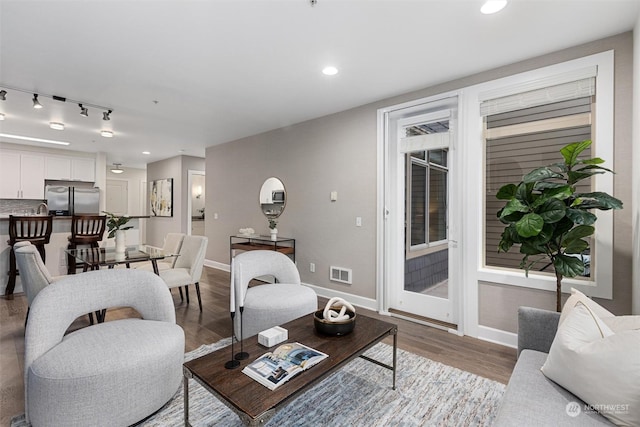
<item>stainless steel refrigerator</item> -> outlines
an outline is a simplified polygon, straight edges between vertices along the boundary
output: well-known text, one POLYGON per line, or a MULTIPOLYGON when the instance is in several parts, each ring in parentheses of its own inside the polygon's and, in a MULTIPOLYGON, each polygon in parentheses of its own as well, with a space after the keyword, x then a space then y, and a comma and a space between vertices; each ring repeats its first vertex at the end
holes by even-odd
POLYGON ((95 214, 99 214, 100 189, 96 187, 74 187, 55 185, 47 185, 45 188, 45 195, 47 202, 49 213, 53 215, 95 214))

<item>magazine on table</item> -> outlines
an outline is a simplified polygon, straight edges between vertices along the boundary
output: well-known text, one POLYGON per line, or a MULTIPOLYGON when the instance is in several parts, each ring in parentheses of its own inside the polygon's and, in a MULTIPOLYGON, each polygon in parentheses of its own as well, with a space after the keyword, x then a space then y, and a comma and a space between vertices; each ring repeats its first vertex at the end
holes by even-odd
POLYGON ((279 346, 274 350, 263 355, 248 365, 243 369, 243 373, 257 381, 271 390, 275 389, 299 373, 315 365, 328 357, 328 355, 299 343, 286 343, 279 346))

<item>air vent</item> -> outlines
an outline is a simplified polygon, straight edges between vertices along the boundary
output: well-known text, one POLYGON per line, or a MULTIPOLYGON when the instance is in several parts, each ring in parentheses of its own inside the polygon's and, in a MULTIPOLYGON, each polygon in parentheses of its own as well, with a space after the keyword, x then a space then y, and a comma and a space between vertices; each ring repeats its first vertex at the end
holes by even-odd
POLYGON ((346 268, 331 266, 330 269, 330 280, 333 281, 349 284, 352 284, 352 270, 346 268))

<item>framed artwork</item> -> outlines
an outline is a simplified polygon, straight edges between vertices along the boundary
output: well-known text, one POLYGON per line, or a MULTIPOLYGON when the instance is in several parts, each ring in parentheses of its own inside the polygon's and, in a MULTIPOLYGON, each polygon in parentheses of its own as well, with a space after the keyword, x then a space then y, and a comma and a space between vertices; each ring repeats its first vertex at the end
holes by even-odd
POLYGON ((151 216, 162 217, 173 217, 173 178, 166 178, 168 179, 163 179, 151 181, 150 195, 150 200, 151 216))

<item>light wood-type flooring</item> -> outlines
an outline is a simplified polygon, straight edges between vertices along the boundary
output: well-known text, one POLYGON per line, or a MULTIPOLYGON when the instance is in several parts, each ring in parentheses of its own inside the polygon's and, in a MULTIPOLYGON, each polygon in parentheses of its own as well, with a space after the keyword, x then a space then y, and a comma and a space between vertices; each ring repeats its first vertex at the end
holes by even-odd
MULTIPOLYGON (((357 308, 358 312, 398 324, 398 344, 400 348, 442 363, 488 378, 504 383, 508 381, 516 361, 516 350, 468 337, 461 337, 444 331, 388 316, 382 316, 372 311, 357 308)), ((201 282, 203 312, 199 312, 194 286, 190 287, 191 304, 182 303, 176 289, 172 291, 176 309, 177 323, 183 327, 186 337, 186 351, 190 351, 204 344, 212 343, 231 335, 230 320, 228 311, 229 297, 229 273, 205 267, 201 282)), ((11 417, 24 412, 23 360, 24 356, 24 321, 27 309, 26 297, 22 294, 16 294, 13 300, 0 299, 0 426, 9 426, 11 417)), ((132 309, 116 309, 107 311, 106 321, 136 315, 132 309)), ((75 321, 70 330, 88 326, 88 320, 86 316, 75 321)), ((326 299, 320 298, 319 306, 324 306, 326 299)), ((387 338, 385 342, 392 344, 391 338, 387 338)))

